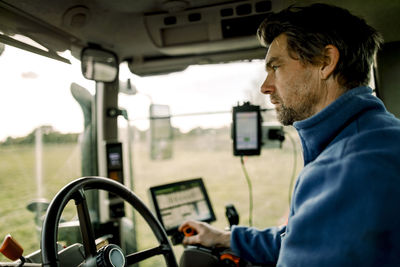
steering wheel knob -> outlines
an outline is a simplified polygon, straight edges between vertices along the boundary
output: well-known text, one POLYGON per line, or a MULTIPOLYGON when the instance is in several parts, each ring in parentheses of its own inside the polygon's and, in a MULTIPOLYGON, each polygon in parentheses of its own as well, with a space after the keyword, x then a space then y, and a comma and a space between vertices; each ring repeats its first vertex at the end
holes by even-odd
POLYGON ((98 267, 122 267, 126 266, 125 256, 122 251, 122 249, 118 246, 113 244, 109 244, 100 249, 96 257, 96 262, 98 267))

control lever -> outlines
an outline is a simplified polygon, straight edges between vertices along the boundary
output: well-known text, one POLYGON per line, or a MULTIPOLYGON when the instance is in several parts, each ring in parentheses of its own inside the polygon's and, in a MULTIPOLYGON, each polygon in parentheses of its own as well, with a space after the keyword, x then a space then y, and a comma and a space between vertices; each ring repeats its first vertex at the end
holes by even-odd
POLYGON ((228 220, 229 224, 229 229, 231 229, 233 225, 238 225, 239 223, 239 215, 236 209, 233 204, 227 204, 225 207, 225 214, 228 220))
POLYGON ((198 233, 194 230, 196 229, 191 228, 190 226, 186 226, 186 227, 182 229, 183 234, 187 237, 192 236, 197 234, 198 233))
POLYGON ((18 266, 22 266, 25 262, 25 258, 21 255, 23 254, 23 249, 21 245, 9 234, 5 236, 5 238, 0 247, 0 251, 4 256, 13 261, 20 260, 21 260, 21 264, 18 266))
MULTIPOLYGON (((233 267, 239 267, 240 258, 236 256, 228 249, 224 248, 221 249, 217 248, 208 248, 200 246, 188 246, 185 250, 180 262, 180 266, 186 267, 187 266, 193 267, 202 266, 210 266, 233 267)), ((196 230, 189 226, 184 227, 181 234, 187 237, 192 236, 197 234, 196 230)), ((235 208, 230 204, 229 210, 232 215, 233 221, 234 222, 238 223, 238 216, 235 208)))
POLYGON ((189 226, 188 226, 184 228, 183 227, 182 232, 177 231, 171 236, 171 240, 173 245, 181 244, 185 236, 189 237, 190 236, 196 235, 197 233, 194 229, 189 226))

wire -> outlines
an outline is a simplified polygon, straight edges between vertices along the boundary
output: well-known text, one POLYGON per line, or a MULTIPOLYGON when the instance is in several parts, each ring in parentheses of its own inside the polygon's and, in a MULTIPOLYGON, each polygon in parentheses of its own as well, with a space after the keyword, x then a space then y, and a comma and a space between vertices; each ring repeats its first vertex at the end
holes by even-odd
POLYGON ((288 137, 289 135, 289 138, 291 141, 293 148, 293 156, 294 154, 293 166, 292 175, 290 180, 288 196, 289 201, 289 205, 290 207, 292 193, 294 180, 295 180, 297 167, 297 152, 295 140, 293 138, 288 132, 285 132, 288 137))
POLYGON ((246 168, 244 163, 243 156, 240 157, 242 169, 244 173, 248 185, 249 193, 249 224, 250 228, 252 226, 253 208, 253 195, 252 184, 247 172, 246 168))

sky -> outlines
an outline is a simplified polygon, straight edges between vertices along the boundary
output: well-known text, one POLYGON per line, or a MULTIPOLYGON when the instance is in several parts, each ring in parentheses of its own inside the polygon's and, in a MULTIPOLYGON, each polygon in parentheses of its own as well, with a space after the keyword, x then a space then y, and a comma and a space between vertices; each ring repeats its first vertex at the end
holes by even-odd
MULTIPOLYGON (((60 62, 12 47, 6 46, 4 53, 0 57, 0 142, 10 136, 14 137, 27 135, 40 125, 51 125, 60 132, 83 132, 83 117, 80 107, 71 94, 70 89, 71 83, 74 82, 86 88, 94 95, 95 83, 85 79, 80 73, 80 62, 67 54, 63 55, 72 61, 71 65, 60 62)), ((182 72, 150 77, 141 77, 131 74, 126 65, 121 64, 120 80, 126 81, 128 77, 137 89, 138 94, 129 96, 120 93, 119 105, 127 110, 132 124, 141 129, 148 127, 148 122, 142 119, 148 117, 149 103, 170 105, 171 114, 175 115, 192 113, 230 111, 233 105, 255 97, 263 102, 266 98, 259 92, 259 88, 265 76, 264 65, 262 61, 249 63, 236 63, 201 66, 192 66, 182 72)), ((226 114, 189 117, 177 117, 172 120, 173 126, 181 128, 184 132, 196 127, 218 127, 230 124, 231 113, 226 114)))

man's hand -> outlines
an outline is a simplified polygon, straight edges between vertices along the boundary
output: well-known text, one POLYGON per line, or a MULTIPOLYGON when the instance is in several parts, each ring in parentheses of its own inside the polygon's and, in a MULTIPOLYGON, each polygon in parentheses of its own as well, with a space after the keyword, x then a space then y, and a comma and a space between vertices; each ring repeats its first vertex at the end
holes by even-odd
POLYGON ((184 228, 189 227, 193 229, 197 234, 190 236, 186 236, 183 240, 183 245, 193 245, 198 244, 207 247, 230 247, 230 232, 226 231, 222 231, 215 228, 206 223, 202 222, 192 221, 187 221, 180 226, 178 230, 182 232, 184 228))

